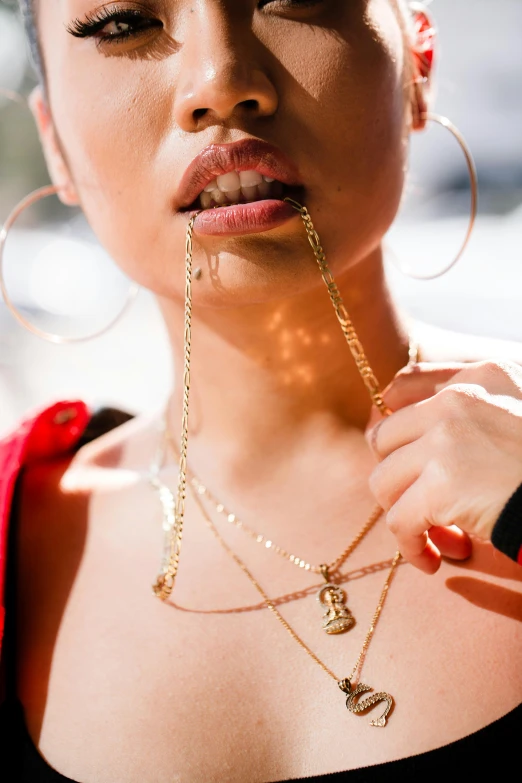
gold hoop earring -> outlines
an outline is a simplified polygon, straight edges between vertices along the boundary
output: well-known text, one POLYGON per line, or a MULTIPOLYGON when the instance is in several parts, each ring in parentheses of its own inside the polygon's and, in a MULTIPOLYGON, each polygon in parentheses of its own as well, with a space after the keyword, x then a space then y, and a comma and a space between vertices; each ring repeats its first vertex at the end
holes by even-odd
POLYGON ((27 330, 38 337, 54 344, 68 344, 85 342, 98 337, 110 330, 122 317, 136 297, 141 287, 136 284, 131 284, 124 304, 119 313, 112 319, 108 325, 86 336, 78 337, 69 337, 45 331, 33 325, 17 310, 8 293, 4 275, 4 252, 7 239, 11 229, 24 210, 45 198, 59 194, 59 188, 52 186, 46 186, 35 191, 23 199, 13 210, 7 219, 0 233, 0 291, 3 297, 5 304, 15 319, 27 330))
POLYGON ((0 88, 0 97, 4 96, 3 97, 13 102, 21 105, 28 109, 28 103, 26 99, 20 94, 14 91, 4 88, 0 88))
POLYGON ((422 280, 432 280, 442 276, 455 266, 465 252, 470 240, 476 220, 478 207, 478 176, 474 160, 470 149, 466 141, 461 133, 458 129, 447 117, 441 115, 429 113, 420 113, 420 119, 432 121, 440 125, 449 131, 457 141, 463 152, 465 157, 470 179, 471 200, 470 207, 470 218, 468 228, 463 242, 457 254, 448 265, 435 274, 424 275, 407 272, 400 264, 392 252, 391 256, 392 263, 404 275, 413 279, 422 280))

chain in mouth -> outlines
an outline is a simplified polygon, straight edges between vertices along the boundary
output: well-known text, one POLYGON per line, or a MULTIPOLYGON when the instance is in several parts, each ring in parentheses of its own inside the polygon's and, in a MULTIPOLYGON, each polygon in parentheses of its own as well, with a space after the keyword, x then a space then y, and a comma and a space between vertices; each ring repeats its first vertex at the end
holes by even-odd
POLYGON ((194 203, 193 207, 202 210, 219 207, 223 207, 270 199, 282 199, 286 194, 287 187, 282 183, 270 177, 262 175, 253 169, 245 171, 234 171, 218 176, 207 185, 194 203))

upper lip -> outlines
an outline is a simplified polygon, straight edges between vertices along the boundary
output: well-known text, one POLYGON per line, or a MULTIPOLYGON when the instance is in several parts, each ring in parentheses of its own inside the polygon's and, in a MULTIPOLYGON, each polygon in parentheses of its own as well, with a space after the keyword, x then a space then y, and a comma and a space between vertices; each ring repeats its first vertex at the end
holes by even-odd
POLYGON ((255 138, 251 138, 228 144, 212 144, 203 149, 190 164, 183 175, 177 193, 178 210, 190 207, 209 183, 218 176, 233 171, 255 170, 262 175, 270 177, 292 187, 302 185, 296 165, 279 148, 255 138))

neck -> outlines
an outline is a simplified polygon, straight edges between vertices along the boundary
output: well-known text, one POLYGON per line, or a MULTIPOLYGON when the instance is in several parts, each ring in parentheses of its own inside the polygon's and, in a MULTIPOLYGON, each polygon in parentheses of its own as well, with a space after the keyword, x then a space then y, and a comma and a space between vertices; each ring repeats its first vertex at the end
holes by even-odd
MULTIPOLYGON (((193 285, 192 343, 189 436, 189 461, 197 472, 198 455, 206 455, 204 460, 228 465, 231 476, 237 469, 244 473, 248 462, 259 472, 266 465, 285 459, 312 438, 319 447, 322 441, 346 432, 363 431, 370 415, 371 399, 358 371, 336 316, 324 283, 318 274, 318 286, 302 295, 234 309, 197 308, 197 280, 193 285)), ((409 337, 405 321, 389 293, 384 276, 381 251, 379 249, 363 262, 335 279, 372 369, 383 389, 408 361, 409 337)), ((172 347, 175 385, 170 404, 169 425, 176 441, 179 437, 183 394, 183 303, 159 298, 172 347)))

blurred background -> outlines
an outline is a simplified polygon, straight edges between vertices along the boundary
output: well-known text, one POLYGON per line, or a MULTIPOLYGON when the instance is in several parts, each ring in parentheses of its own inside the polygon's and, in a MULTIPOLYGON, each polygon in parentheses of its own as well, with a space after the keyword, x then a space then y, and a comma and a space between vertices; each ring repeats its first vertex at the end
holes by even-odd
MULTIPOLYGON (((522 45, 522 0, 435 0, 430 5, 439 29, 440 51, 436 75, 437 93, 434 111, 449 117, 459 128, 471 147, 479 173, 479 216, 473 238, 462 260, 445 276, 429 281, 412 280, 400 274, 390 259, 399 259, 402 266, 424 274, 441 269, 456 254, 466 234, 470 205, 469 179, 463 154, 449 133, 436 125, 412 139, 410 175, 401 212, 388 238, 389 259, 386 272, 399 303, 420 324, 483 336, 485 346, 501 340, 508 357, 510 344, 522 340, 522 45)), ((94 405, 117 405, 133 412, 156 409, 164 403, 171 379, 166 337, 153 297, 142 291, 122 321, 108 334, 91 343, 63 346, 50 345, 29 334, 10 316, 0 296, 0 435, 31 409, 64 398, 81 398, 94 405)), ((84 334, 106 324, 125 300, 128 285, 97 244, 80 214, 66 212, 53 197, 28 210, 14 228, 6 247, 5 276, 9 298, 40 328, 72 335, 84 334)), ((24 104, 0 98, 0 226, 20 199, 49 180, 30 112, 24 104)), ((0 0, 0 87, 27 96, 35 82, 14 0, 0 0)))

